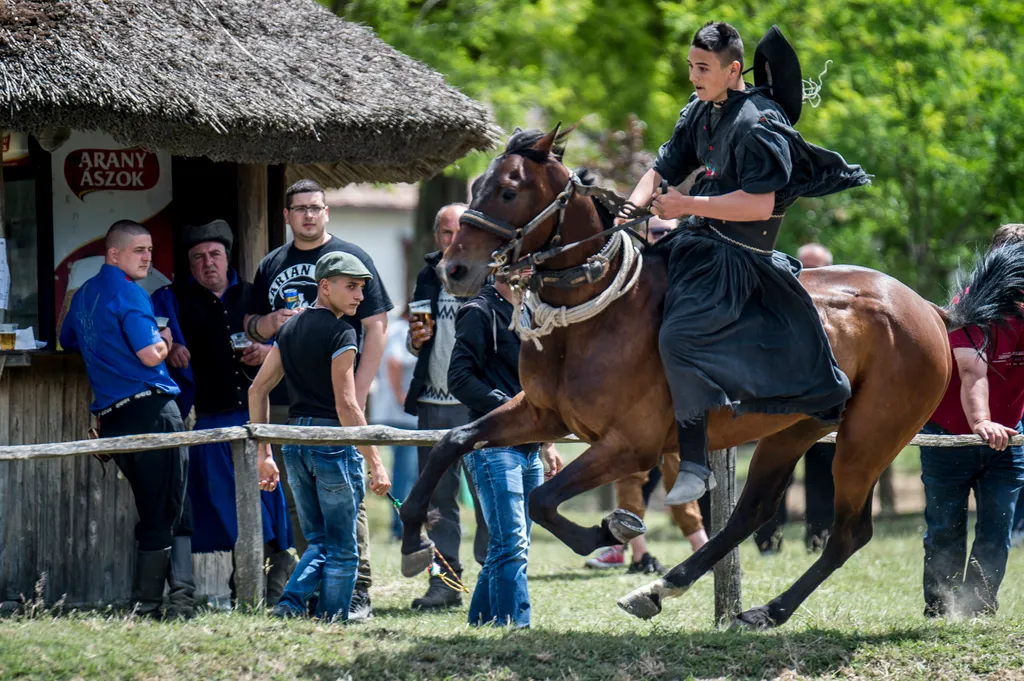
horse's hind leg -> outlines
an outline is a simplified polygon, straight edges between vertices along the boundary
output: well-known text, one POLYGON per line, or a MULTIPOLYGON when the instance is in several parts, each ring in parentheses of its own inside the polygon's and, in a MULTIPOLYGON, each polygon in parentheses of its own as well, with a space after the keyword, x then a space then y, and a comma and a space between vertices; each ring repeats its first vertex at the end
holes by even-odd
POLYGON ((741 613, 734 624, 761 629, 783 624, 819 585, 871 539, 873 533, 871 499, 873 488, 880 475, 923 424, 924 416, 889 412, 885 418, 877 417, 877 401, 870 413, 864 408, 869 404, 862 395, 859 403, 851 406, 838 434, 836 455, 833 465, 833 475, 835 483, 835 518, 832 532, 823 552, 815 562, 789 589, 767 604, 741 613))
POLYGON ((752 459, 748 477, 736 506, 725 527, 711 538, 705 545, 663 577, 628 594, 618 601, 619 606, 631 614, 647 620, 660 613, 663 599, 679 596, 732 550, 775 514, 796 464, 806 449, 820 437, 823 429, 819 422, 806 420, 759 441, 752 459))
POLYGON ((567 431, 559 416, 553 412, 535 407, 521 393, 509 402, 494 411, 471 423, 451 430, 435 446, 430 453, 427 463, 399 511, 404 526, 402 548, 402 573, 411 578, 428 568, 433 558, 433 545, 423 531, 432 494, 445 471, 465 454, 475 449, 514 446, 528 443, 552 441, 565 436, 567 431))

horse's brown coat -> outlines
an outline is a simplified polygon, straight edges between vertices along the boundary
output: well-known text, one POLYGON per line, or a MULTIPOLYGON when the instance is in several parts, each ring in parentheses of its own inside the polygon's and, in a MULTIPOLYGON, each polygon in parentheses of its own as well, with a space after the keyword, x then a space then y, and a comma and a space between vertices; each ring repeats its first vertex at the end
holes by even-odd
MULTIPOLYGON (((454 431, 434 449, 428 466, 402 510, 406 531, 403 554, 423 548, 420 533, 430 495, 441 472, 475 445, 503 446, 551 440, 572 431, 592 446, 529 498, 530 516, 580 554, 617 542, 606 526, 583 528, 558 513, 560 503, 586 491, 656 465, 661 452, 676 449, 676 431, 670 396, 659 357, 658 336, 667 278, 665 258, 646 256, 639 285, 599 316, 544 337, 542 352, 524 342, 519 362, 523 392, 506 405, 468 426, 454 431)), ((923 426, 940 401, 950 377, 951 359, 942 312, 904 285, 881 273, 857 267, 831 267, 805 271, 800 278, 817 306, 837 360, 850 379, 853 392, 839 428, 835 461, 835 525, 825 551, 811 569, 789 590, 766 606, 743 613, 741 621, 758 627, 784 623, 805 597, 871 537, 870 494, 880 474, 923 426)), ((773 514, 799 457, 830 428, 807 416, 734 415, 724 410, 711 414, 708 429, 710 449, 720 449, 758 440, 746 485, 729 524, 702 549, 668 573, 665 595, 681 592, 773 514)), ((512 152, 494 160, 472 208, 515 225, 525 224, 554 199, 566 184, 569 171, 552 157, 543 163, 512 152)), ((471 226, 463 226, 438 267, 450 291, 458 296, 475 294, 490 271, 490 254, 503 243, 499 237, 471 226)), ((563 227, 563 243, 571 243, 604 229, 591 200, 578 195, 570 202, 563 227)), ((612 278, 608 276, 594 284, 571 290, 542 290, 542 299, 552 305, 574 305, 593 298, 612 278)), ((551 270, 578 265, 603 245, 598 241, 544 264, 551 270)), ((523 241, 523 256, 542 248, 555 225, 554 217, 523 241)), ((553 132, 534 145, 534 151, 547 155, 555 139, 553 132)))

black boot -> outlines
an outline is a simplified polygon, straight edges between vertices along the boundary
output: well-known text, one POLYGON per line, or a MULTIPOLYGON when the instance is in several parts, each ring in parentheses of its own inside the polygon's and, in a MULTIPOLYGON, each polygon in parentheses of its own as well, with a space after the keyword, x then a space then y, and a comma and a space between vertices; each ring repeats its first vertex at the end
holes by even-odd
POLYGON ((285 587, 298 561, 290 551, 276 551, 276 546, 268 542, 264 547, 264 556, 269 566, 266 579, 265 606, 270 607, 275 606, 283 593, 285 587))
MULTIPOLYGON (((412 609, 436 609, 462 606, 461 593, 448 586, 439 576, 430 576, 428 589, 423 597, 418 598, 412 601, 412 609)), ((461 579, 461 571, 456 571, 456 575, 461 579)))
POLYGON ((195 616, 195 584, 193 576, 191 541, 190 535, 174 537, 170 554, 169 568, 167 572, 167 579, 169 587, 168 598, 167 617, 189 619, 195 616))
POLYGON ((134 613, 140 616, 160 619, 162 615, 161 610, 165 581, 168 571, 171 548, 154 551, 137 551, 131 599, 134 613))
POLYGON ((670 506, 679 505, 697 500, 716 486, 715 479, 708 465, 707 438, 707 417, 705 413, 693 423, 685 426, 677 424, 678 440, 680 456, 680 468, 675 482, 665 499, 665 504, 670 506))

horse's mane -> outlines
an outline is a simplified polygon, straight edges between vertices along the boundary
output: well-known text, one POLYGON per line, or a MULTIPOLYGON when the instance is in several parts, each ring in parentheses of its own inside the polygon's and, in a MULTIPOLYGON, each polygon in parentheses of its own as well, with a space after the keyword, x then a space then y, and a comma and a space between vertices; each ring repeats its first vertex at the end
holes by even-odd
MULTIPOLYGON (((545 163, 548 159, 547 155, 533 148, 538 141, 545 137, 548 133, 535 129, 523 130, 517 127, 506 142, 505 155, 514 154, 520 155, 538 163, 545 163)), ((572 127, 558 133, 550 153, 561 163, 568 137, 572 131, 572 127)))

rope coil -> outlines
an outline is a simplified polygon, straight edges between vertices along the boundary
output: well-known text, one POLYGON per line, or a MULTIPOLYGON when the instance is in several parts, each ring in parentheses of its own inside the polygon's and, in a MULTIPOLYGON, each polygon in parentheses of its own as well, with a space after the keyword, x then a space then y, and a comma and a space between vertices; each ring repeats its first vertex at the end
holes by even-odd
POLYGON ((611 284, 594 299, 570 308, 565 306, 555 307, 542 302, 537 295, 520 286, 512 289, 516 299, 510 329, 516 331, 524 342, 532 341, 537 350, 544 350, 540 339, 557 329, 588 320, 600 314, 614 302, 630 291, 639 279, 642 269, 642 255, 640 249, 625 232, 619 231, 613 235, 607 256, 610 261, 622 250, 622 262, 611 284))

